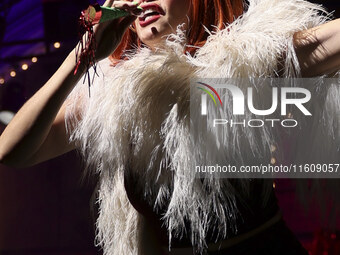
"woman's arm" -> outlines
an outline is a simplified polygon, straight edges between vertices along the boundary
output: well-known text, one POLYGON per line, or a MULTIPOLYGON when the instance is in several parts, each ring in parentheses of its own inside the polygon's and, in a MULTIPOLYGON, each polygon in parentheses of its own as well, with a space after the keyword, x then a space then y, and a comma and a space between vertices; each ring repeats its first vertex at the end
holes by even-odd
POLYGON ((295 33, 294 38, 294 44, 297 56, 300 64, 302 76, 307 77, 315 76, 325 74, 330 74, 340 69, 340 19, 336 19, 320 26, 295 33))
POLYGON ((57 71, 37 93, 30 99, 26 102, 6 128, 0 138, 0 162, 8 165, 20 167, 25 166, 29 166, 42 161, 56 156, 73 149, 73 145, 68 143, 64 122, 64 117, 65 107, 61 107, 65 99, 80 77, 84 68, 74 75, 73 73, 75 66, 75 53, 72 51, 57 71))
MULTIPOLYGON (((66 131, 64 116, 65 116, 65 99, 86 69, 80 64, 76 75, 73 74, 76 64, 74 49, 68 56, 56 72, 40 90, 30 99, 23 106, 14 117, 2 134, 0 138, 0 163, 6 164, 11 166, 20 167, 30 166, 62 154, 73 149, 74 145, 70 143, 66 131)), ((137 18, 133 15, 97 25, 94 30, 97 44, 96 55, 96 60, 98 61, 108 56, 115 50, 128 26, 137 18)), ((137 9, 138 3, 119 1, 107 0, 104 5, 123 9, 135 15, 141 11, 137 9)))

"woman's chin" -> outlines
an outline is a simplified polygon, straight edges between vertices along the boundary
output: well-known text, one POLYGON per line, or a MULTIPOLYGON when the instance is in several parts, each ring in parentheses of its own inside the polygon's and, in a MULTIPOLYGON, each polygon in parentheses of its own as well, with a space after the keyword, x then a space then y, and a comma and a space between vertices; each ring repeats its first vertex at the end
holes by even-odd
POLYGON ((137 31, 139 39, 145 44, 151 48, 163 47, 162 46, 166 42, 167 35, 171 33, 171 31, 168 27, 155 24, 144 28, 139 27, 137 31))
POLYGON ((153 36, 149 36, 151 37, 140 38, 142 42, 150 48, 152 49, 161 48, 165 43, 165 37, 161 38, 163 37, 153 36))

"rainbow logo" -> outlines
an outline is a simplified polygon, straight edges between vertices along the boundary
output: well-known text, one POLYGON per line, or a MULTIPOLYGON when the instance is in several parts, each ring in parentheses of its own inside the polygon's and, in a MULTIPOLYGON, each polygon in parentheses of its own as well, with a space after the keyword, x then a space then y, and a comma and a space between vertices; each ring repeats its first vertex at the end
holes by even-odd
MULTIPOLYGON (((222 107, 223 107, 223 105, 220 97, 216 90, 211 86, 207 84, 200 82, 196 82, 199 84, 208 88, 212 91, 214 92, 214 93, 217 97, 222 107)), ((213 95, 206 89, 199 87, 197 87, 197 88, 202 90, 207 93, 211 97, 215 104, 216 107, 217 105, 216 101, 213 95)))

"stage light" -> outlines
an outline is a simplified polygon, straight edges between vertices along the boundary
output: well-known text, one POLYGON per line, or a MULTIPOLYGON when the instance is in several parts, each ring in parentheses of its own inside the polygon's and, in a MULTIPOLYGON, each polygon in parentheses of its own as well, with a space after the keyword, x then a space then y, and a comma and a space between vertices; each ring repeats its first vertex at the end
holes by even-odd
POLYGON ((31 61, 34 63, 36 63, 38 61, 37 57, 32 57, 31 61))
POLYGON ((22 70, 24 70, 24 71, 28 69, 28 65, 26 63, 21 66, 22 70))
POLYGON ((55 42, 54 44, 54 48, 56 48, 56 49, 60 48, 61 44, 60 46, 60 42, 55 42))
POLYGON ((3 125, 8 125, 10 121, 11 121, 15 114, 14 112, 8 111, 0 111, 0 123, 5 124, 3 125))
POLYGON ((10 73, 11 78, 12 77, 15 77, 16 75, 16 73, 13 69, 10 73))
POLYGON ((5 79, 4 78, 0 78, 0 85, 3 85, 5 83, 5 79))

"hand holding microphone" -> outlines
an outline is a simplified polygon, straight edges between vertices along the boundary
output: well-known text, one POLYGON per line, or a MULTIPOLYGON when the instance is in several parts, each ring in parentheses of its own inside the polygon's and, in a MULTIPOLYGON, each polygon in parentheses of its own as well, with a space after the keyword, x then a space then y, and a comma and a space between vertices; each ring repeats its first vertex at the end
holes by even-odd
POLYGON ((99 4, 91 5, 85 10, 82 13, 82 18, 87 22, 93 25, 96 24, 102 23, 107 21, 112 20, 130 15, 136 15, 140 14, 143 10, 142 7, 138 6, 138 3, 139 2, 132 2, 132 6, 127 5, 125 6, 128 10, 130 7, 130 11, 114 7, 112 8, 113 7, 100 6, 99 4), (134 4, 138 7, 134 8, 134 4))
POLYGON ((80 23, 82 29, 80 42, 76 48, 77 64, 75 71, 76 73, 80 64, 83 64, 87 70, 98 61, 111 55, 120 43, 126 30, 136 19, 137 15, 141 14, 143 10, 139 5, 140 1, 136 2, 120 1, 107 0, 102 7, 97 4, 91 5, 85 10, 81 12, 80 23))

